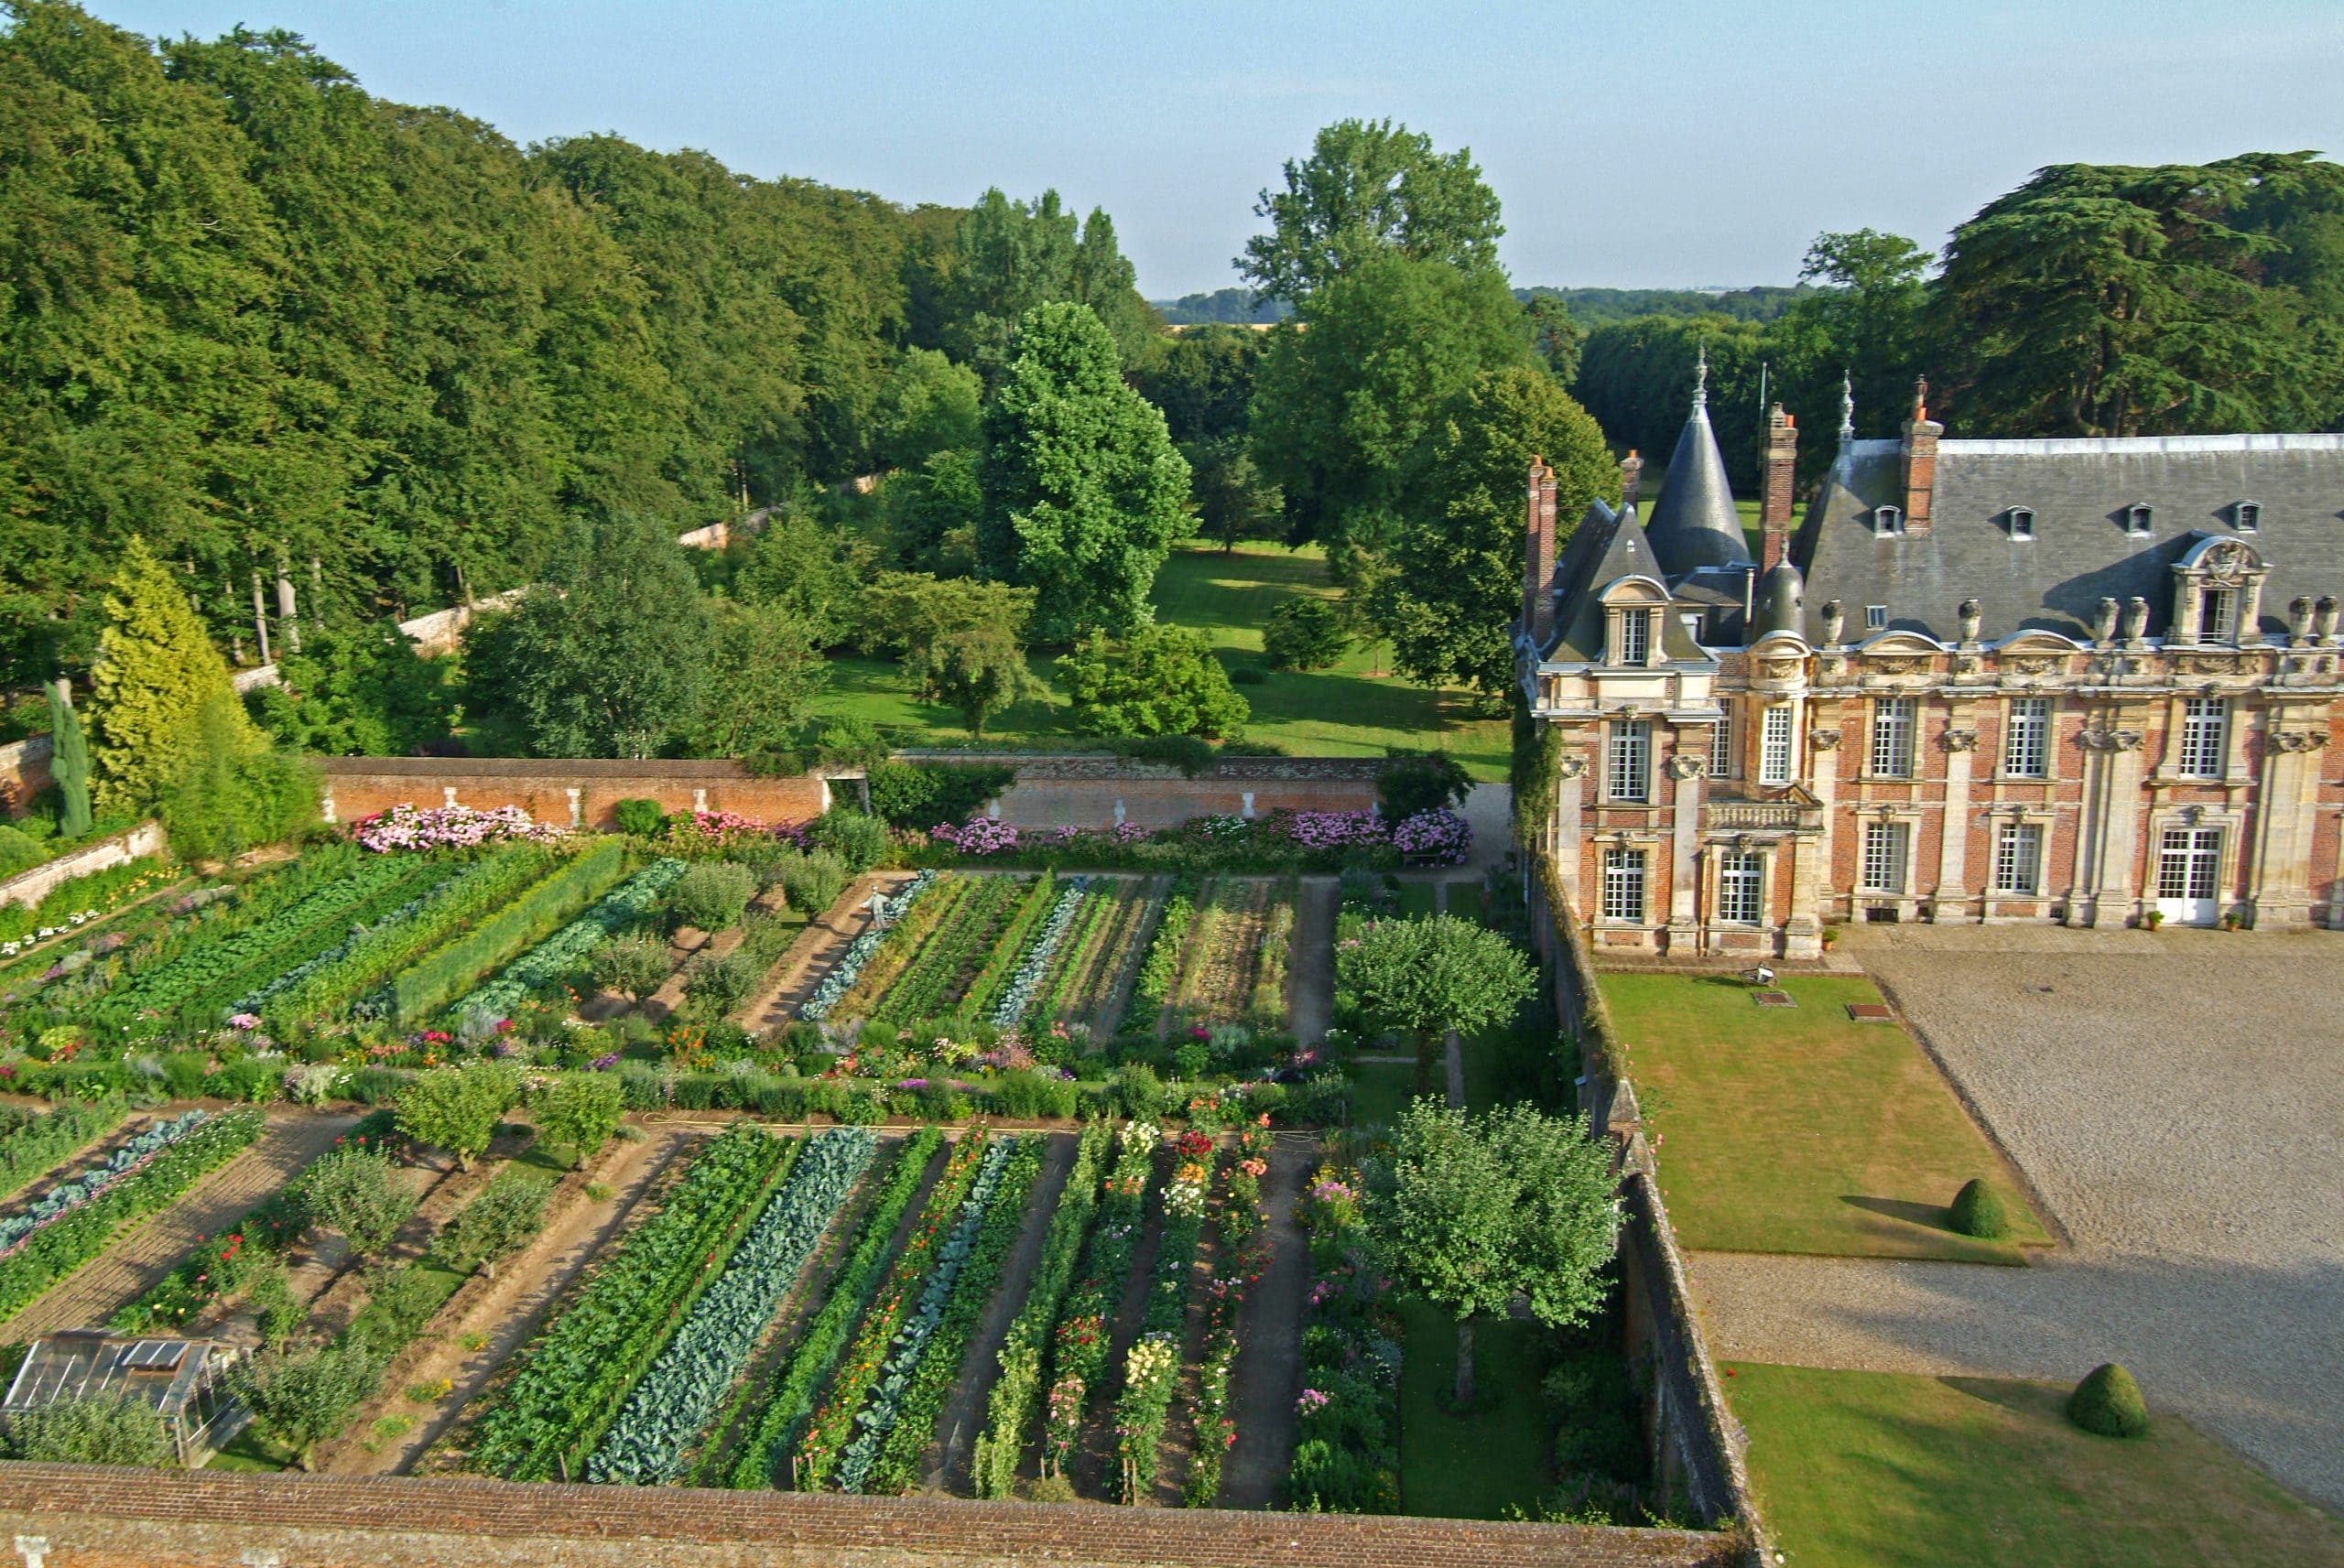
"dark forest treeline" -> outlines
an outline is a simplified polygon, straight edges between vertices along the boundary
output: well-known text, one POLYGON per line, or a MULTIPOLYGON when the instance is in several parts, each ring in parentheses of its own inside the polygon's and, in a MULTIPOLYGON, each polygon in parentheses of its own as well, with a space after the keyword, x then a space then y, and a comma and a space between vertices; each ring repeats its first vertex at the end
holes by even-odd
POLYGON ((1098 308, 1123 343, 1154 329, 1107 222, 989 196, 977 211, 900 205, 797 179, 750 179, 699 152, 654 153, 605 135, 523 148, 461 113, 383 102, 288 33, 156 44, 60 3, 8 5, 0 70, 0 671, 13 680, 86 663, 111 563, 136 533, 177 568, 222 643, 250 618, 253 571, 288 564, 306 602, 347 621, 424 609, 540 578, 587 523, 623 511, 688 527, 871 466, 890 377, 912 348, 940 349, 988 371, 994 327, 1031 305, 1028 271, 1098 308), (955 265, 968 223, 1012 277, 955 265))

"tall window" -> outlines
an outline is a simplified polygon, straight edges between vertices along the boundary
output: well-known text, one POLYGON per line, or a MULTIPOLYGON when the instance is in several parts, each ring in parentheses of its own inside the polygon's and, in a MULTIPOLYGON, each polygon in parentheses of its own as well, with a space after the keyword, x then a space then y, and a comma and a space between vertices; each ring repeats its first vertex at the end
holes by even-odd
POLYGON ((2226 642, 2234 640, 2237 634, 2237 595, 2235 590, 2228 588, 2215 588, 2203 590, 2200 601, 2200 641, 2226 642))
POLYGON ((1631 609, 1620 616, 1620 664, 1630 666, 1644 665, 1648 661, 1650 614, 1643 609, 1631 609))
POLYGON ((1864 824, 1861 872, 1862 889, 1872 892, 1901 893, 1905 891, 1909 852, 1909 824, 1872 822, 1864 824))
POLYGON ((1607 770, 1607 795, 1610 799, 1642 802, 1649 799, 1650 773, 1650 727, 1644 720, 1624 720, 1612 724, 1607 770))
POLYGON ((2006 776, 2020 778, 2046 778, 2050 719, 2050 699, 2042 697, 2020 697, 2009 701, 2003 749, 2002 771, 2006 776))
POLYGON ((1732 710, 1730 706, 1723 708, 1722 715, 1713 730, 1709 764, 1711 777, 1722 779, 1733 777, 1734 768, 1732 710))
POLYGON ((1870 772, 1881 777, 1909 777, 1913 772, 1915 701, 1912 697, 1886 697, 1874 699, 1870 772))
POLYGON ((1781 785, 1790 784, 1792 777, 1793 710, 1787 703, 1767 707, 1763 714, 1759 781, 1762 784, 1781 785))
POLYGON ((1607 849, 1604 855, 1601 914, 1605 919, 1641 922, 1645 918, 1645 880, 1646 854, 1642 849, 1607 849))
POLYGON ((1998 831, 1994 864, 1994 889, 2001 893, 2033 896, 2040 892, 2040 865, 2043 830, 2040 823, 2014 823, 2002 825, 1998 831))
POLYGON ((2227 699, 2217 697, 2195 697, 2185 699, 2178 768, 2182 774, 2194 777, 2220 777, 2225 772, 2227 743, 2227 699))
POLYGON ((1720 854, 1719 869, 1718 914, 1720 921, 1755 925, 1763 921, 1763 859, 1759 853, 1727 851, 1720 854))

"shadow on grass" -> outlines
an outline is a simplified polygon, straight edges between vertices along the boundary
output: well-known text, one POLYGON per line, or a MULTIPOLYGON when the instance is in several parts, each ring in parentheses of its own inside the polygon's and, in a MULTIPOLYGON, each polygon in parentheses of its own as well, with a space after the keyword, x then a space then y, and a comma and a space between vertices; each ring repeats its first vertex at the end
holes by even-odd
POLYGON ((1839 1200, 1843 1204, 1949 1235, 1959 1235, 1948 1222, 1948 1210, 1943 1206, 1854 1195, 1841 1195, 1839 1200))

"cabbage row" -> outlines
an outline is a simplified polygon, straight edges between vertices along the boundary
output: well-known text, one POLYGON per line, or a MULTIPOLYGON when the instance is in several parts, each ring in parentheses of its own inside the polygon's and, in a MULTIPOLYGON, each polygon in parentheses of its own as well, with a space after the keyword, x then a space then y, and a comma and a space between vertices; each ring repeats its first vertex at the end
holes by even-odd
POLYGON ((643 1484, 670 1479, 680 1472, 685 1450, 715 1414, 724 1395, 745 1366, 758 1340, 870 1162, 878 1140, 865 1128, 836 1129, 813 1138, 787 1184, 777 1190, 719 1279, 703 1295, 632 1395, 589 1464, 590 1479, 643 1484))
POLYGON ((479 1013, 494 1018, 504 1018, 537 989, 553 984, 583 967, 591 952, 606 938, 640 923, 686 869, 686 861, 666 857, 606 894, 577 918, 508 966, 498 979, 474 990, 451 1010, 459 1015, 479 1013))

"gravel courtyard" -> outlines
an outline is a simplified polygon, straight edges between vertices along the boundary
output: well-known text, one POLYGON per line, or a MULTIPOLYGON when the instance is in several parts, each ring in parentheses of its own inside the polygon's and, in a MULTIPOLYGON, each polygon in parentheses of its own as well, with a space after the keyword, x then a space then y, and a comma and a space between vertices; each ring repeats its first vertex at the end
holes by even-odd
POLYGON ((2153 1404, 2176 1410, 2307 1495, 2344 1509, 2344 935, 2271 935, 1924 926, 1853 928, 1845 945, 1929 1044, 2025 1173, 2070 1243, 2028 1269, 1702 1254, 1695 1260, 1695 1286, 1721 1351, 1755 1359, 1930 1372, 2077 1377, 2100 1359, 2122 1359, 2140 1375, 2153 1404))

